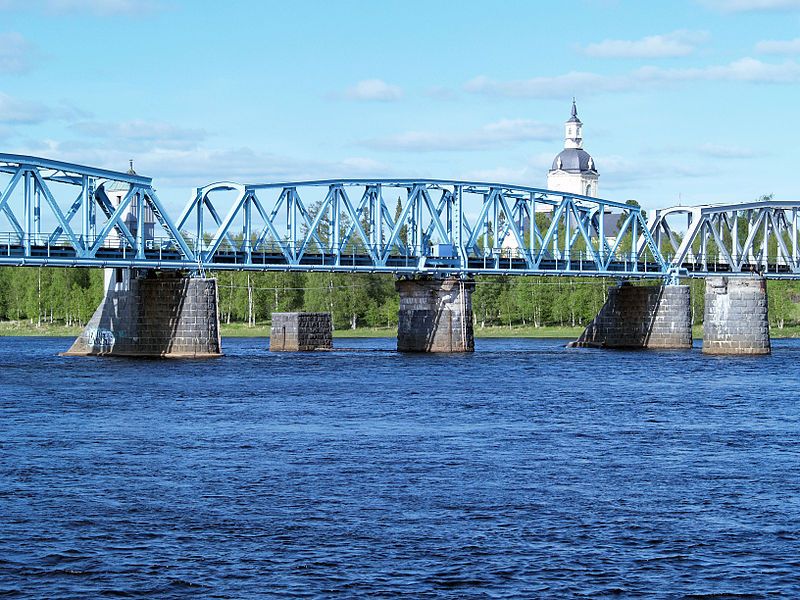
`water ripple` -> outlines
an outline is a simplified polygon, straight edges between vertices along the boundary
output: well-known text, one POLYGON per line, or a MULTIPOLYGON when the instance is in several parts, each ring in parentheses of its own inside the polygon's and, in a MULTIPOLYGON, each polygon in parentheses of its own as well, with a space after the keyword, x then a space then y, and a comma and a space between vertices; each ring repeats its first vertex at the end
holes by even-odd
POLYGON ((395 598, 741 598, 800 597, 800 481, 798 439, 800 380, 795 374, 800 342, 776 341, 773 356, 744 360, 688 353, 573 351, 551 340, 478 340, 474 356, 403 356, 391 351, 393 340, 350 340, 352 350, 319 354, 268 354, 264 340, 225 340, 226 356, 218 361, 146 361, 62 358, 65 339, 0 339, 0 597, 225 598, 395 598))

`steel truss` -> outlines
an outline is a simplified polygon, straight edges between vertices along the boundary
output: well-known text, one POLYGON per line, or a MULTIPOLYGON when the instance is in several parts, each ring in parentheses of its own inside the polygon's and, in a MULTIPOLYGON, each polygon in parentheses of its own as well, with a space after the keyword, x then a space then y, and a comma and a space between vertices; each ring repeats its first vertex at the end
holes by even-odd
POLYGON ((640 277, 662 277, 666 266, 656 251, 639 208, 620 203, 526 187, 501 184, 443 180, 359 179, 244 185, 225 181, 200 188, 176 221, 206 268, 313 270, 448 274, 550 274, 603 276, 625 274, 640 277), (613 239, 604 234, 604 220, 611 208, 623 216, 620 231, 613 239), (653 251, 636 253, 640 235, 653 251))
POLYGON ((23 265, 95 266, 189 268, 196 263, 195 255, 169 217, 154 190, 150 178, 28 156, 0 154, 0 174, 5 174, 5 187, 0 198, 0 221, 8 227, 0 236, 0 264, 23 265), (130 227, 123 217, 130 214, 134 223, 144 223, 147 209, 161 229, 159 246, 155 248, 153 236, 145 236, 146 227, 130 227), (124 190, 124 196, 116 206, 106 192, 114 185, 124 190))
POLYGON ((744 204, 671 208, 654 212, 647 224, 639 207, 595 198, 508 184, 423 179, 348 179, 247 185, 225 181, 201 187, 173 222, 156 194, 150 178, 29 156, 0 154, 0 255, 0 265, 70 266, 210 270, 271 270, 369 272, 442 275, 509 274, 606 276, 652 278, 760 271, 771 277, 800 278, 798 238, 798 202, 766 200, 744 204), (612 237, 605 234, 609 217, 619 226, 612 237), (687 226, 675 225, 675 220, 685 220, 687 226))
POLYGON ((648 228, 671 272, 698 276, 760 272, 770 278, 800 278, 800 248, 798 244, 798 216, 799 202, 766 199, 749 203, 687 207, 674 207, 654 212, 648 222, 648 228))

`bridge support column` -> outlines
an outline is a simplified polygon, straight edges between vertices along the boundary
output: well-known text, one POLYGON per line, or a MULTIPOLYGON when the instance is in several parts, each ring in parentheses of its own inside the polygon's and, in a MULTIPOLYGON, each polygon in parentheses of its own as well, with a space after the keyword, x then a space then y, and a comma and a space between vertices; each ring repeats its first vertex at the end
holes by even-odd
POLYGON ((154 271, 138 272, 126 269, 105 269, 105 297, 84 330, 65 355, 82 356, 196 357, 215 357, 221 355, 221 342, 219 332, 217 280, 154 271))
POLYGON ((692 348, 690 297, 689 285, 634 286, 626 282, 609 289, 607 301, 598 314, 588 326, 578 340, 570 343, 569 347, 674 349, 688 349, 692 348))
POLYGON ((455 277, 449 277, 445 279, 404 279, 396 281, 396 288, 400 295, 397 348, 401 352, 474 352, 473 316, 471 296, 475 286, 473 280, 465 280, 455 277))
POLYGON ((270 337, 270 351, 300 351, 329 350, 333 348, 332 333, 332 320, 331 313, 292 312, 287 313, 272 313, 272 319, 270 337))
POLYGON ((770 354, 771 348, 769 330, 766 280, 758 275, 751 277, 710 277, 706 279, 703 346, 702 351, 707 354, 755 355, 770 354))

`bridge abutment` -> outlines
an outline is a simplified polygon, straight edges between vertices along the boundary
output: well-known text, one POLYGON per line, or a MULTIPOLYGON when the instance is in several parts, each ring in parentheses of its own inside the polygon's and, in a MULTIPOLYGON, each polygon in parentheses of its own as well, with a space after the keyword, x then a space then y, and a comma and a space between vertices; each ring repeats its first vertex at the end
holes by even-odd
POLYGON ((444 279, 401 279, 396 282, 396 288, 400 295, 397 348, 401 352, 474 352, 474 343, 472 303, 471 296, 475 286, 474 282, 456 277, 449 277, 444 279))
POLYGON ((691 324, 690 286, 681 285, 634 286, 627 282, 609 289, 607 301, 579 338, 568 345, 572 347, 672 349, 688 349, 692 347, 691 324))
POLYGON ((64 355, 77 356, 199 357, 215 357, 221 355, 221 343, 219 331, 217 280, 161 272, 147 271, 140 274, 128 269, 105 269, 105 296, 84 330, 64 355))
POLYGON ((707 354, 749 355, 762 355, 771 353, 769 329, 766 281, 762 276, 751 277, 710 277, 706 279, 703 346, 702 351, 707 354))

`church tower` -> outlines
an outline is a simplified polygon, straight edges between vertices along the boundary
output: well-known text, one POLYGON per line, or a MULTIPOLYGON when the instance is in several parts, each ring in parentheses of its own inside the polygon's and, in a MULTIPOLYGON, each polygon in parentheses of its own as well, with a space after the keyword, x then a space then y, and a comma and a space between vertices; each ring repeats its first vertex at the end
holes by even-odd
POLYGON ((599 176, 593 158, 583 148, 582 123, 578 117, 576 103, 573 98, 571 117, 565 124, 565 138, 564 149, 556 156, 548 173, 547 186, 549 190, 558 191, 587 196, 597 197, 598 191, 598 180, 599 176))

